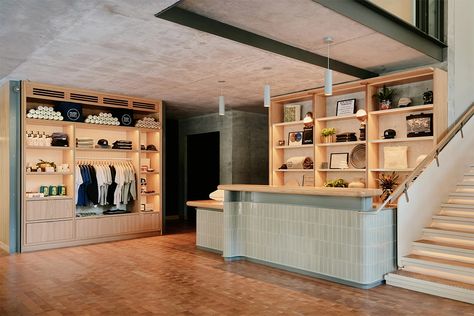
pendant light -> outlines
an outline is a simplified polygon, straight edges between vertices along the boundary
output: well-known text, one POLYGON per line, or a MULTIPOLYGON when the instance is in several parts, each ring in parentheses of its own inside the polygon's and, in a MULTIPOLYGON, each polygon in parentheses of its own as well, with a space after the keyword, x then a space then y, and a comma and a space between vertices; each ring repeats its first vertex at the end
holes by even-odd
POLYGON ((264 107, 268 108, 270 107, 271 99, 271 89, 269 84, 265 84, 264 87, 264 107))
POLYGON ((326 36, 325 38, 324 36, 324 41, 327 45, 327 68, 325 71, 325 80, 324 93, 327 97, 332 95, 332 71, 330 68, 330 63, 329 65, 330 59, 330 44, 333 43, 333 38, 330 36, 326 36))
POLYGON ((222 85, 227 81, 222 80, 218 81, 218 82, 220 86, 220 94, 218 98, 218 103, 219 115, 224 116, 225 114, 225 101, 224 96, 222 92, 222 85))
MULTIPOLYGON (((264 85, 264 107, 269 108, 271 103, 271 87, 268 83, 264 85)), ((263 71, 267 71, 273 69, 270 67, 263 67, 262 69, 263 71)))

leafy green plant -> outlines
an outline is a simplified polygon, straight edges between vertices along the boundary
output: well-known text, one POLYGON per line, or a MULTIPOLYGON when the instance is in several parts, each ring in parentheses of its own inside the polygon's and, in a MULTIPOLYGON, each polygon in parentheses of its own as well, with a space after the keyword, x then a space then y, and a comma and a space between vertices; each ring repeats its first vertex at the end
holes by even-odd
POLYGON ((387 87, 384 85, 382 89, 380 89, 378 93, 374 96, 378 99, 379 102, 384 101, 391 101, 395 93, 395 90, 387 87))
POLYGON ((348 187, 348 183, 343 180, 345 179, 338 178, 340 179, 329 180, 324 183, 324 187, 348 187))
POLYGON ((321 135, 325 137, 327 136, 334 135, 336 133, 336 129, 334 128, 323 128, 321 131, 321 135))
POLYGON ((390 196, 393 191, 398 185, 399 184, 397 181, 399 177, 395 172, 391 172, 393 173, 388 175, 382 173, 377 180, 379 184, 379 186, 382 190, 383 191, 381 195, 380 194, 380 198, 384 201, 390 196))

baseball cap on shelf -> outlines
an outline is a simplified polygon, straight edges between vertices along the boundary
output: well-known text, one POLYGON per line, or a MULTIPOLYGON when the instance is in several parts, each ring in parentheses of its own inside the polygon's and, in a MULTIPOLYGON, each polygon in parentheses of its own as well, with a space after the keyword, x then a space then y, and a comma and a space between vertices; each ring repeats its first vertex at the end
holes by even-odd
POLYGON ((401 97, 398 103, 398 107, 405 107, 411 104, 412 102, 413 101, 409 98, 405 97, 402 98, 401 97))
POLYGON ((146 150, 153 151, 157 151, 157 147, 156 149, 155 145, 151 144, 152 145, 148 145, 146 149, 146 150))
POLYGON ((97 146, 103 148, 108 148, 110 147, 108 141, 109 140, 103 139, 99 139, 97 143, 97 146))

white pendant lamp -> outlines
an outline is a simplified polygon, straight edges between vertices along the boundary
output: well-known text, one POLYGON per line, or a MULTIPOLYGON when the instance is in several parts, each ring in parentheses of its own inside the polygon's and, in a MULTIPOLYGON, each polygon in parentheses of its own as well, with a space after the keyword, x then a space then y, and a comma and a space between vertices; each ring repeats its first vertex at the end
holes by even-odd
POLYGON ((218 104, 219 114, 220 116, 224 116, 225 114, 225 101, 224 96, 222 92, 222 85, 227 81, 221 80, 219 80, 218 83, 220 87, 220 94, 218 98, 218 104))
POLYGON ((265 84, 264 87, 264 107, 268 108, 270 107, 271 99, 271 88, 269 84, 265 84))
POLYGON ((327 68, 325 71, 325 80, 324 93, 327 97, 332 95, 332 84, 333 80, 332 75, 332 71, 330 68, 330 63, 329 65, 330 57, 330 44, 333 43, 333 38, 330 36, 326 36, 325 38, 324 36, 324 41, 327 45, 327 68))
POLYGON ((222 95, 220 95, 218 100, 219 108, 219 115, 223 116, 224 114, 225 116, 225 103, 224 96, 222 95))

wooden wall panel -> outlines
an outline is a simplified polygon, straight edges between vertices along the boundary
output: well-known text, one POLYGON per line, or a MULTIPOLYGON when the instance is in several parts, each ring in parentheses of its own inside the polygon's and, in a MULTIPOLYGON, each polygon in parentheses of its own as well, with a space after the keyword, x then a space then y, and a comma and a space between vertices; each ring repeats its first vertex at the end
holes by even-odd
POLYGON ((9 239, 10 205, 9 196, 10 190, 9 177, 10 179, 9 156, 9 81, 0 88, 0 247, 7 252, 9 248, 10 237, 9 239))

